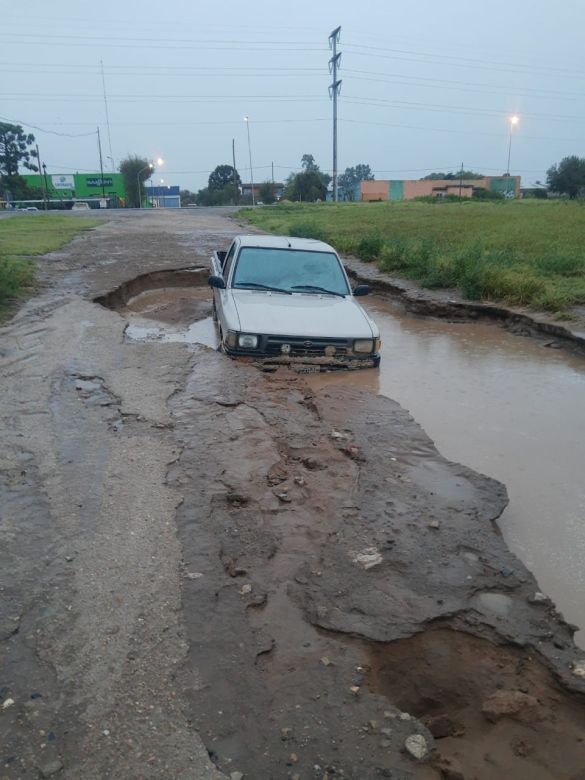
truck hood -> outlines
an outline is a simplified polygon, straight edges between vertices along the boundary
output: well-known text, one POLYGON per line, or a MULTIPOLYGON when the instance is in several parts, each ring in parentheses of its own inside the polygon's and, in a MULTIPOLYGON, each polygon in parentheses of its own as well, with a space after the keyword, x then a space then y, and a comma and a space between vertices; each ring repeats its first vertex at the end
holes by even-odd
POLYGON ((239 317, 241 332, 258 334, 285 335, 302 337, 345 338, 370 338, 379 336, 377 330, 360 305, 350 296, 344 298, 333 296, 310 294, 287 294, 232 289, 231 293, 239 317))

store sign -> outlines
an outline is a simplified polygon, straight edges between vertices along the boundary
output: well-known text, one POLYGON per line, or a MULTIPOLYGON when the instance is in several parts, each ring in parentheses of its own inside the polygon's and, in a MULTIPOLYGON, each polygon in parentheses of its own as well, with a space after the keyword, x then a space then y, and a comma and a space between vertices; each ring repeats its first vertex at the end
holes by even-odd
POLYGON ((52 184, 54 189, 63 189, 74 190, 75 186, 74 181, 74 175, 51 175, 52 184))
POLYGON ((105 177, 96 176, 92 177, 86 177, 86 186, 91 187, 113 187, 113 181, 112 177, 105 177))

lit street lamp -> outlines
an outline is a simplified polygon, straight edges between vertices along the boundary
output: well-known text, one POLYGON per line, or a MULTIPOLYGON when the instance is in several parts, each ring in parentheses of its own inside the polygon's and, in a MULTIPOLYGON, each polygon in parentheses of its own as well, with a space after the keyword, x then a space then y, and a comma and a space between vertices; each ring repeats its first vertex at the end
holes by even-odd
POLYGON ((137 178, 138 200, 138 204, 137 208, 141 208, 142 204, 141 195, 141 186, 140 175, 143 171, 148 170, 153 171, 155 166, 151 163, 147 163, 149 164, 140 169, 137 174, 137 178))
POLYGON ((508 118, 509 124, 509 143, 508 150, 507 171, 507 175, 510 176, 510 163, 511 151, 513 128, 519 123, 519 117, 515 115, 508 118))
POLYGON ((252 205, 255 206, 254 184, 252 163, 251 144, 250 140, 249 117, 245 115, 244 119, 247 129, 248 146, 249 152, 250 174, 251 183, 252 201, 252 205))

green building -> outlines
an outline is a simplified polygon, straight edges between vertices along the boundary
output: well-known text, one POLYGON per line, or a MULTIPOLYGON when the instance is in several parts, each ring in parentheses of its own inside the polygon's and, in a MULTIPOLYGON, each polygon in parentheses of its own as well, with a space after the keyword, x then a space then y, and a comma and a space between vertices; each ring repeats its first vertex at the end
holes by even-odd
POLYGON ((23 177, 29 186, 40 189, 46 189, 49 201, 61 201, 86 200, 90 202, 94 200, 99 208, 99 199, 107 198, 109 207, 123 205, 126 197, 121 173, 103 173, 96 173, 54 174, 24 174, 23 177))

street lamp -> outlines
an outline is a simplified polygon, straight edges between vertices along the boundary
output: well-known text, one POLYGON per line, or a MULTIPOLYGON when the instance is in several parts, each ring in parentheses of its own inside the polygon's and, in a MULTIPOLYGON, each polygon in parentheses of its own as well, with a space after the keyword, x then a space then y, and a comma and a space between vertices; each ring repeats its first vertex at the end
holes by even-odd
POLYGON ((508 118, 509 124, 509 143, 508 150, 507 171, 507 175, 510 176, 510 163, 511 151, 513 128, 519 123, 519 117, 515 115, 508 118))
POLYGON ((138 171, 137 176, 138 201, 137 208, 141 208, 142 201, 141 200, 141 186, 140 175, 143 171, 148 170, 153 171, 155 166, 151 163, 147 163, 149 164, 145 166, 138 171))
POLYGON ((244 116, 244 120, 246 124, 247 130, 248 145, 249 153, 250 173, 251 183, 252 201, 252 205, 255 206, 254 184, 252 163, 251 146, 250 137, 249 120, 249 116, 244 116))

